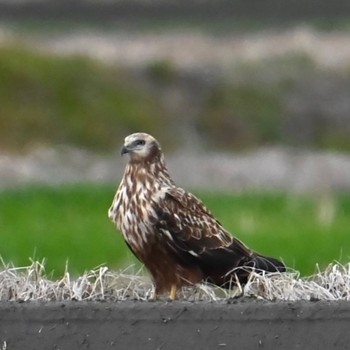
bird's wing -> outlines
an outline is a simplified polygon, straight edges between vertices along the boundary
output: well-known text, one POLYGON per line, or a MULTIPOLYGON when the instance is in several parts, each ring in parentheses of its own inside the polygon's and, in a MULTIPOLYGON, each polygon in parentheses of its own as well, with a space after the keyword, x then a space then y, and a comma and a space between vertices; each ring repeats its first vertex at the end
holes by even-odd
POLYGON ((154 223, 155 228, 166 240, 168 245, 173 253, 183 260, 187 258, 191 261, 195 260, 200 264, 207 266, 215 265, 225 267, 234 267, 238 265, 243 258, 251 255, 251 251, 240 241, 228 233, 198 198, 180 188, 174 187, 168 187, 165 192, 165 196, 155 205, 156 219, 154 223))

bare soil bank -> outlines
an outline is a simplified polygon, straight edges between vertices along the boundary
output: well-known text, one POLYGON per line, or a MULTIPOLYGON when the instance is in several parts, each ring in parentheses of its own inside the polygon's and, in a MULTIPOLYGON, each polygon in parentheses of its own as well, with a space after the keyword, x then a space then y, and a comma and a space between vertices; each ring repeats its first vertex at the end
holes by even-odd
POLYGON ((348 349, 350 342, 350 302, 308 302, 286 303, 255 302, 212 303, 164 302, 130 302, 108 303, 104 302, 34 303, 0 303, 0 349, 102 349, 310 349, 348 349))

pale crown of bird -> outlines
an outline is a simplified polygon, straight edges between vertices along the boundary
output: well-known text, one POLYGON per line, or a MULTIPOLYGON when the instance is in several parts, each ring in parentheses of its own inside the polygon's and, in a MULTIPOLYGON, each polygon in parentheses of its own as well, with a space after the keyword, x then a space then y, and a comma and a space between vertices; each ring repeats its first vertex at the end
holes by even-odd
POLYGON ((145 159, 155 153, 159 153, 161 149, 159 144, 157 140, 149 134, 138 132, 139 133, 134 133, 126 137, 124 141, 124 144, 121 150, 121 155, 128 153, 131 160, 135 161, 139 160, 140 161, 145 159))

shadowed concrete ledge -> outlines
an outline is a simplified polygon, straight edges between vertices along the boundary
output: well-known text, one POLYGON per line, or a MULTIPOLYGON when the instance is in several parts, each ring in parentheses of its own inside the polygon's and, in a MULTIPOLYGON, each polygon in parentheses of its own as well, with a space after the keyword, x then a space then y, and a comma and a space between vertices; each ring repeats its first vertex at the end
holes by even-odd
POLYGON ((100 349, 267 349, 348 349, 350 342, 350 302, 312 302, 278 303, 250 301, 228 303, 150 302, 127 302, 112 303, 108 302, 28 303, 0 303, 0 349, 100 349))

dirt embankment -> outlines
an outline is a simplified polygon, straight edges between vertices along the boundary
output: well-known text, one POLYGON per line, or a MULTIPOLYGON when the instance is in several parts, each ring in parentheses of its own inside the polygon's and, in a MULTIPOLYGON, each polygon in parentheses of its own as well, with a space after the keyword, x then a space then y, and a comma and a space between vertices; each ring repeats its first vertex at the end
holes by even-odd
POLYGON ((204 349, 328 349, 347 349, 350 342, 349 324, 350 318, 350 304, 346 302, 318 302, 274 303, 250 302, 218 303, 153 302, 87 303, 80 302, 60 303, 0 303, 0 349, 7 349, 100 349, 204 349))

